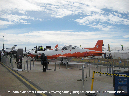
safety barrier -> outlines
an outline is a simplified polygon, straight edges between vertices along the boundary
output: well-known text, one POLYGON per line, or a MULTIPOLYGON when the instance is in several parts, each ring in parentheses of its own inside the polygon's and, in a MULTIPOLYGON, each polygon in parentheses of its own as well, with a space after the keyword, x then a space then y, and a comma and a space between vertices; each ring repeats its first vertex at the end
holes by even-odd
POLYGON ((129 77, 128 75, 125 75, 113 74, 106 73, 98 72, 93 71, 92 81, 91 88, 91 92, 93 89, 94 76, 95 73, 104 74, 117 76, 129 77))
POLYGON ((1 58, 1 62, 9 67, 13 69, 14 66, 13 65, 12 58, 7 56, 2 56, 1 58))
POLYGON ((94 72, 97 73, 102 74, 113 75, 118 76, 129 77, 129 76, 125 75, 113 74, 106 73, 98 72, 94 72))
POLYGON ((129 68, 129 63, 128 62, 129 60, 125 59, 106 59, 101 58, 97 59, 86 59, 82 61, 81 59, 82 62, 91 63, 97 65, 97 68, 99 64, 100 65, 109 66, 111 63, 111 66, 113 66, 115 70, 115 67, 119 67, 119 69, 123 68, 126 69, 124 68, 129 68))
MULTIPOLYGON (((7 66, 11 68, 12 69, 17 69, 17 67, 16 58, 12 58, 9 56, 2 56, 1 59, 1 63, 2 63, 7 66), (15 63, 16 63, 16 64, 15 65, 15 63)), ((31 71, 32 69, 32 65, 34 69, 34 58, 30 58, 26 57, 28 58, 22 58, 22 60, 25 59, 22 63, 23 64, 23 68, 21 69, 29 71, 28 69, 30 68, 31 71)))

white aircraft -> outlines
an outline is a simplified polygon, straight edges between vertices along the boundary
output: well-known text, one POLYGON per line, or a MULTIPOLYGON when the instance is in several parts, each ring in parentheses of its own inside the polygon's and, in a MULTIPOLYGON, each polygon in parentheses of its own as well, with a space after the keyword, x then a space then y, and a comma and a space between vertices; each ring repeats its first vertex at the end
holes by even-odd
POLYGON ((58 50, 58 46, 55 46, 56 50, 42 51, 37 51, 37 53, 31 53, 27 56, 33 57, 32 58, 37 56, 40 57, 43 52, 47 57, 47 59, 54 59, 61 58, 61 61, 66 64, 67 60, 71 57, 81 57, 96 56, 103 56, 101 55, 105 53, 102 52, 103 40, 98 40, 95 46, 96 47, 90 48, 80 48, 76 46, 72 47, 72 45, 66 46, 65 46, 60 50, 58 50))
POLYGON ((11 48, 6 48, 5 53, 6 54, 8 55, 12 53, 12 54, 16 54, 17 50, 17 49, 14 48, 18 45, 15 45, 11 48))
MULTIPOLYGON (((129 50, 123 51, 125 50, 118 50, 116 51, 110 50, 110 47, 108 43, 108 51, 102 51, 106 54, 103 54, 104 58, 107 58, 112 59, 110 58, 115 59, 120 59, 118 58, 125 59, 129 59, 129 50)), ((123 46, 122 45, 122 47, 123 47, 123 46)))

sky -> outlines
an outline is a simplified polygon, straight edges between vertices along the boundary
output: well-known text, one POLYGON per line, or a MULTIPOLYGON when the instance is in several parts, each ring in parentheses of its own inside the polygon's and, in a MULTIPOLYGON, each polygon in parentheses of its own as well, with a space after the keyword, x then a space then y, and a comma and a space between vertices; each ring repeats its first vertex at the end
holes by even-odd
POLYGON ((0 49, 4 48, 3 47, 3 41, 5 45, 5 48, 10 48, 14 45, 17 45, 17 48, 23 48, 27 47, 27 49, 31 49, 35 47, 37 44, 37 46, 41 45, 45 47, 50 46, 54 47, 57 43, 59 47, 63 47, 65 45, 70 45, 86 47, 90 47, 90 48, 94 47, 98 39, 99 40, 103 40, 104 46, 106 49, 109 43, 111 48, 117 48, 115 47, 121 48, 121 44, 125 48, 129 48, 129 0, 0 0, 0 49))

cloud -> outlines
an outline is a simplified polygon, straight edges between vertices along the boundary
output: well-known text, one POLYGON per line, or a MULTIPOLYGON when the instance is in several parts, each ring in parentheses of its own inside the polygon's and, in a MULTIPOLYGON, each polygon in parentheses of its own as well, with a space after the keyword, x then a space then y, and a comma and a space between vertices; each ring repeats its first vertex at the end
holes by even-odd
POLYGON ((124 35, 126 36, 122 36, 125 38, 129 38, 129 35, 124 35))
MULTIPOLYGON (((74 20, 77 22, 81 25, 87 25, 95 27, 93 28, 98 28, 103 30, 107 30, 113 27, 109 26, 111 25, 107 25, 107 27, 102 28, 103 25, 99 24, 100 25, 91 25, 90 23, 94 22, 95 21, 103 22, 107 22, 111 24, 120 24, 129 25, 129 20, 122 17, 123 16, 119 13, 128 13, 129 11, 129 1, 127 0, 105 0, 86 0, 88 1, 83 0, 79 1, 81 0, 26 0, 7 0, 9 1, 2 0, 0 4, 0 10, 2 15, 0 17, 12 22, 13 23, 20 23, 25 24, 29 24, 32 22, 28 22, 28 19, 35 20, 39 20, 41 21, 45 19, 45 15, 47 14, 46 18, 47 17, 51 17, 50 16, 54 18, 62 18, 66 16, 75 15, 82 15, 87 16, 79 19, 74 20), (102 9, 108 9, 112 11, 116 11, 114 14, 116 15, 110 14, 108 16, 104 13, 108 12, 102 9), (30 16, 29 12, 38 12, 38 14, 33 14, 30 16), (19 13, 22 14, 24 15, 19 15, 19 13), (41 13, 43 13, 42 16, 41 15, 40 17, 41 13), (37 18, 37 19, 34 18, 38 17, 37 18), (25 20, 22 19, 27 19, 25 20), (13 13, 15 14, 12 14, 13 13)), ((5 24, 4 22, 3 24, 5 24)))
POLYGON ((107 22, 113 24, 120 24, 129 25, 129 20, 128 19, 124 19, 113 15, 111 14, 110 13, 107 17, 107 15, 97 14, 93 14, 90 16, 88 16, 81 19, 77 19, 74 21, 81 23, 79 24, 84 25, 89 24, 96 21, 103 22, 107 22))
POLYGON ((100 13, 104 12, 101 10, 104 8, 111 9, 115 11, 117 11, 123 13, 127 13, 129 8, 128 6, 129 2, 128 0, 110 0, 92 0, 94 1, 89 0, 85 1, 86 0, 62 0, 64 1, 56 0, 46 0, 48 1, 40 0, 27 0, 29 1, 23 0, 17 0, 19 1, 13 0, 9 0, 8 3, 6 1, 2 0, 0 4, 1 7, 0 8, 1 12, 3 10, 8 12, 11 11, 18 11, 20 13, 25 13, 27 11, 39 11, 43 12, 50 13, 52 17, 60 18, 65 16, 79 14, 89 14, 89 16, 92 12, 96 12, 100 13))
POLYGON ((117 11, 121 13, 128 13, 129 12, 128 8, 129 10, 129 5, 128 7, 129 1, 127 0, 122 1, 124 0, 112 0, 114 1, 110 0, 91 0, 93 1, 89 0, 87 1, 89 2, 86 2, 84 1, 86 0, 82 1, 86 3, 84 4, 88 4, 90 6, 94 6, 99 9, 104 9, 102 8, 111 9, 114 11, 117 11))
MULTIPOLYGON (((9 21, 9 22, 13 22, 13 24, 18 23, 27 24, 31 24, 26 22, 28 21, 20 20, 23 19, 33 19, 34 21, 34 18, 29 16, 28 17, 26 16, 21 16, 15 15, 9 14, 11 15, 5 14, 0 16, 2 17, 0 18, 3 18, 9 21)), ((4 24, 4 23, 3 22, 3 24, 4 24)))
MULTIPOLYGON (((129 25, 128 12, 129 14, 129 1, 127 0, 103 0, 86 0, 88 1, 82 0, 17 0, 7 0, 9 1, 2 0, 0 4, 0 28, 7 28, 7 26, 14 24, 31 24, 33 20, 34 21, 37 20, 41 21, 41 22, 47 18, 48 19, 58 18, 62 18, 66 16, 76 16, 76 19, 70 17, 70 20, 72 20, 78 23, 78 24, 87 26, 91 28, 103 30, 101 31, 108 31, 111 29, 115 28, 116 24, 118 25, 122 24, 123 25, 129 25)), ((124 38, 128 38, 127 36, 123 36, 124 38)), ((62 43, 64 43, 64 41, 59 41, 62 43)), ((49 36, 52 38, 53 38, 50 34, 49 36)), ((57 39, 59 42, 58 36, 57 39)), ((44 37, 47 41, 46 37, 44 37)), ((50 41, 52 42, 53 41, 49 40, 50 41)), ((83 37, 78 37, 81 38, 83 37)), ((33 41, 36 42, 38 41, 33 41)), ((75 41, 78 42, 80 41, 75 41)))
POLYGON ((12 25, 10 24, 15 24, 13 23, 9 21, 10 22, 6 21, 0 20, 0 29, 7 28, 7 26, 12 25))
MULTIPOLYGON (((113 26, 110 25, 114 25, 117 24, 117 25, 121 24, 125 25, 129 25, 129 20, 128 19, 124 19, 117 16, 114 16, 113 14, 109 13, 108 15, 100 14, 93 13, 92 15, 87 16, 83 18, 82 17, 79 19, 74 20, 79 23, 81 25, 85 25, 90 26, 94 28, 98 28, 106 31, 107 30, 111 29, 113 26), (108 24, 105 24, 106 23, 108 24)), ((114 14, 118 15, 117 13, 114 14)), ((120 14, 119 16, 121 16, 120 14)))
POLYGON ((107 31, 112 28, 112 26, 108 26, 105 24, 101 24, 95 25, 89 24, 91 25, 87 25, 94 28, 102 29, 101 30, 107 31))
POLYGON ((41 6, 38 6, 29 2, 25 0, 17 0, 19 1, 13 0, 7 0, 9 1, 2 0, 0 4, 1 8, 0 6, 0 11, 4 10, 5 11, 18 11, 24 13, 24 11, 40 11, 43 9, 39 7, 41 6))
MULTIPOLYGON (((106 47, 109 44, 111 44, 112 47, 116 46, 114 47, 121 45, 119 44, 124 44, 125 46, 129 46, 127 45, 129 42, 127 41, 123 41, 125 40, 124 38, 122 39, 117 39, 115 38, 121 35, 115 32, 105 32, 107 33, 101 32, 69 32, 68 30, 64 31, 66 30, 63 31, 35 31, 27 33, 22 33, 18 34, 10 33, 7 34, 6 32, 2 33, 0 33, 1 36, 5 36, 4 38, 6 46, 7 45, 12 44, 12 45, 16 44, 19 45, 17 46, 22 45, 24 48, 25 46, 30 47, 29 45, 32 45, 32 47, 38 45, 48 45, 59 44, 59 46, 66 45, 74 45, 78 46, 82 45, 82 47, 94 47, 95 43, 96 45, 97 40, 103 40, 106 47)), ((2 38, 3 37, 0 37, 1 41, 0 42, 1 45, 3 41, 2 38)), ((122 37, 122 35, 120 36, 122 37)))
POLYGON ((0 20, 0 26, 3 25, 13 24, 14 23, 10 22, 0 20))
POLYGON ((124 19, 117 16, 115 16, 111 14, 109 16, 105 16, 110 20, 106 22, 108 22, 114 24, 120 24, 129 25, 129 20, 128 19, 124 19))

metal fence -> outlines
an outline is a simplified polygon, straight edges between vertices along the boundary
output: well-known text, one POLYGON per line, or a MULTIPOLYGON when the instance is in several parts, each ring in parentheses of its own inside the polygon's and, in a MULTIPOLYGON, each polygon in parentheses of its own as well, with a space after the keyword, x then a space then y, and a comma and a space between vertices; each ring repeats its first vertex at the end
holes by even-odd
POLYGON ((2 56, 1 58, 1 62, 7 66, 13 69, 14 68, 12 60, 13 59, 9 56, 2 56))
MULTIPOLYGON (((96 67, 98 72, 100 70, 101 73, 101 65, 106 66, 107 68, 107 74, 108 72, 110 73, 114 72, 113 71, 116 67, 120 69, 123 68, 123 69, 128 68, 129 70, 129 60, 125 59, 86 59, 84 60, 85 59, 81 60, 78 62, 82 62, 88 65, 87 66, 89 65, 87 64, 92 64, 98 66, 96 67)), ((34 69, 34 58, 26 57, 24 57, 22 61, 22 70, 28 70, 26 71, 34 69)), ((13 69, 13 68, 17 68, 17 66, 16 59, 14 58, 9 57, 11 56, 2 56, 1 58, 1 62, 9 67, 13 69)), ((56 69, 56 64, 55 66, 55 71, 56 69)))
MULTIPOLYGON (((10 57, 10 56, 2 56, 1 58, 1 62, 5 65, 11 68, 12 69, 17 69, 17 65, 16 58, 11 57, 13 58, 10 57)), ((22 70, 28 70, 26 71, 31 70, 32 70, 32 67, 34 67, 34 58, 29 58, 31 57, 28 58, 27 56, 26 58, 22 58, 22 70)))

